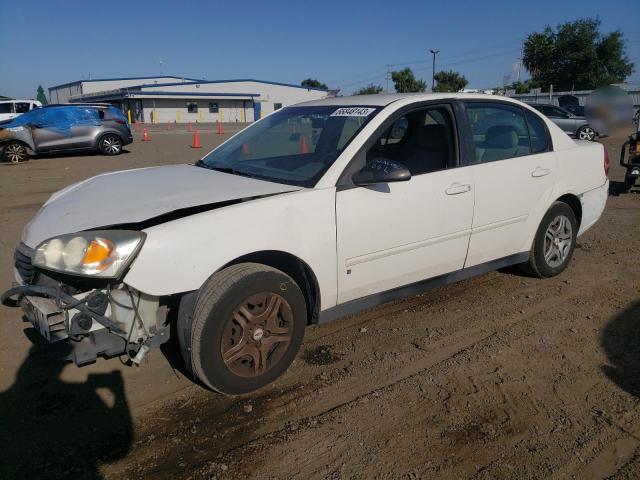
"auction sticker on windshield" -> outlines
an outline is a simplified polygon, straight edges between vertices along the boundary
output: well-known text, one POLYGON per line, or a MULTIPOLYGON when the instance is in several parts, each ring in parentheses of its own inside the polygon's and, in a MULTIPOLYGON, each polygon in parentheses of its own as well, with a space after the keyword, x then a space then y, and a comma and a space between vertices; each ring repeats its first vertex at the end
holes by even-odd
POLYGON ((345 116, 362 117, 366 117, 372 113, 376 108, 362 107, 342 107, 333 112, 330 116, 334 117, 335 116, 345 116))

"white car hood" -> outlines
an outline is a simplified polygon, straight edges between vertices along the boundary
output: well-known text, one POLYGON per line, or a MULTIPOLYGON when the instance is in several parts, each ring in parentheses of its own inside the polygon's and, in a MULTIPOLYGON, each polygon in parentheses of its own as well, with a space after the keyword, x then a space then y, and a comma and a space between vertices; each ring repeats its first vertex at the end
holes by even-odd
POLYGON ((103 227, 140 222, 182 209, 253 197, 299 190, 301 187, 264 181, 215 171, 188 165, 175 165, 106 173, 72 185, 56 193, 49 199, 23 231, 22 241, 32 249, 44 240, 59 235, 103 227))

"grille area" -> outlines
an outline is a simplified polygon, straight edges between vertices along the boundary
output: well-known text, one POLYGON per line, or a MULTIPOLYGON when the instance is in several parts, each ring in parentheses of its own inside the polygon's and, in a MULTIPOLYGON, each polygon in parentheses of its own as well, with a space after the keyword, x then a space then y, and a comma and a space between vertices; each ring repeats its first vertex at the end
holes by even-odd
POLYGON ((31 258, 33 253, 32 249, 21 243, 14 252, 14 263, 15 267, 23 281, 28 284, 32 284, 34 282, 36 274, 31 258))

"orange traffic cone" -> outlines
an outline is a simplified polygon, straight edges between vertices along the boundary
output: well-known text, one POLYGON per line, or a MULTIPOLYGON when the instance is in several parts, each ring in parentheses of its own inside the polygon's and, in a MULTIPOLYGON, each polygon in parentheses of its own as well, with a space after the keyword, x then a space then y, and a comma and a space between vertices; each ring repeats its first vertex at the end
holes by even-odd
POLYGON ((219 122, 217 122, 217 134, 224 134, 224 130, 223 125, 219 122))
POLYGON ((306 135, 301 135, 300 144, 300 154, 307 154, 309 153, 309 149, 306 137, 306 135))
POLYGON ((243 143, 242 148, 242 154, 247 155, 251 154, 250 153, 250 149, 248 144, 247 143, 243 143))
POLYGON ((191 148, 201 148, 202 146, 199 139, 197 128, 194 128, 193 141, 191 148))
POLYGON ((146 127, 144 127, 143 132, 143 136, 142 141, 150 141, 150 136, 149 138, 148 132, 146 127))

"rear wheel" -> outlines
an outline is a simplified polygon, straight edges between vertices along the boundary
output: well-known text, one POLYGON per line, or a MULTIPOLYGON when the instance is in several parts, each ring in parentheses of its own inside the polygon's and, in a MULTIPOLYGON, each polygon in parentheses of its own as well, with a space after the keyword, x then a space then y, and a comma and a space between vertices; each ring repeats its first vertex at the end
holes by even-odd
POLYGON ((117 155, 121 153, 122 149, 122 140, 116 135, 112 134, 108 134, 101 137, 98 145, 99 151, 104 155, 117 155))
POLYGON ((197 378, 212 389, 227 394, 242 394, 259 388, 273 381, 287 369, 295 357, 303 339, 307 316, 305 299, 298 285, 285 273, 261 264, 245 263, 229 267, 212 276, 200 290, 192 315, 184 317, 191 324, 189 329, 182 325, 182 349, 188 365, 197 378))
POLYGON ((10 142, 4 147, 3 152, 3 160, 11 163, 16 164, 28 160, 28 152, 26 146, 19 142, 10 142))
POLYGON ((585 125, 580 128, 577 133, 577 138, 583 140, 587 140, 591 141, 595 139, 596 134, 595 130, 591 127, 587 125, 585 125))
POLYGON ((528 263, 523 265, 525 271, 538 277, 543 278, 553 277, 561 273, 566 268, 570 261, 574 250, 577 236, 578 228, 574 213, 570 206, 562 202, 555 202, 543 217, 534 239, 528 263))

